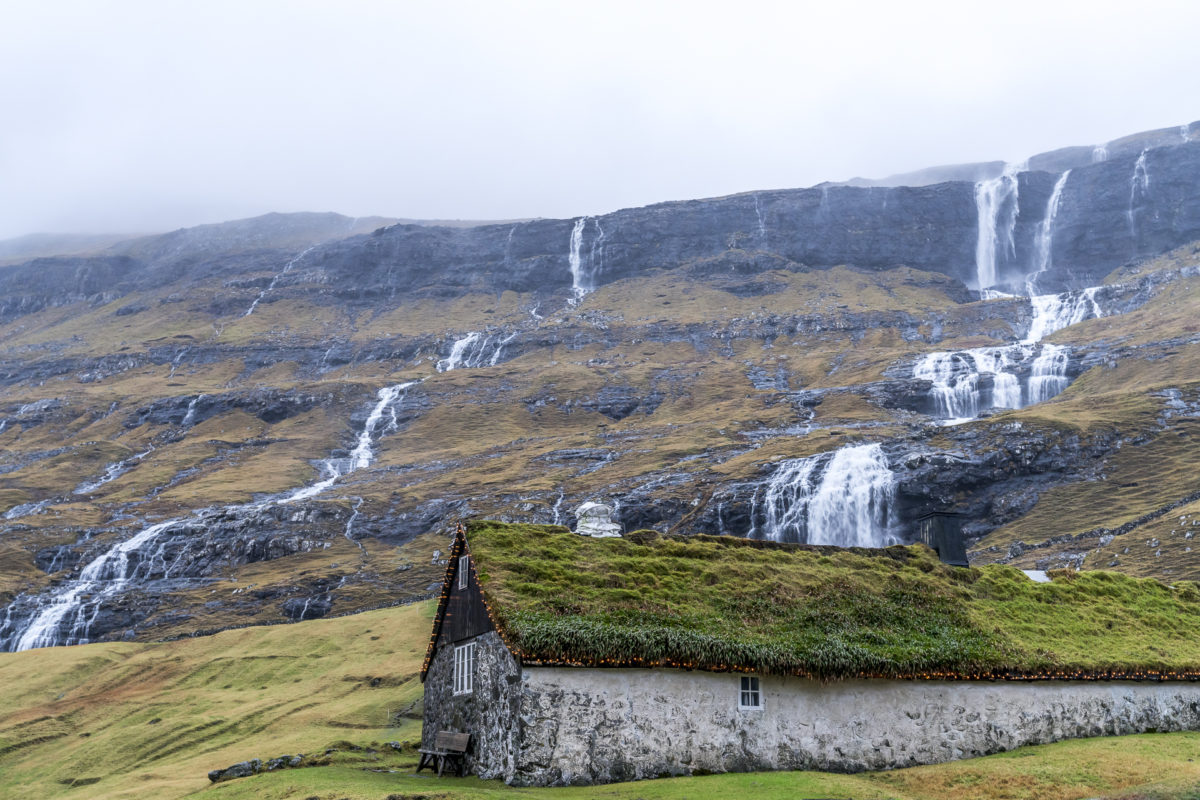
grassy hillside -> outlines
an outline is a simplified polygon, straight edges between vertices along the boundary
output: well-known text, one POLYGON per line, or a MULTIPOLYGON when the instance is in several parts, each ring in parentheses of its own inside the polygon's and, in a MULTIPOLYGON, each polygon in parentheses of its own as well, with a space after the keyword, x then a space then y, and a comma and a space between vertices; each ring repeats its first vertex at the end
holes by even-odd
MULTIPOLYGON (((1196 412, 1165 418, 1168 390, 1193 404, 1200 395, 1200 348, 1190 316, 1200 297, 1200 277, 1155 287, 1140 310, 1059 330, 1051 340, 1091 354, 1087 370, 1065 393, 1045 403, 948 430, 895 402, 916 358, 929 351, 1004 344, 1023 334, 1025 306, 1010 300, 962 302, 962 288, 943 276, 904 268, 878 272, 848 268, 743 275, 683 268, 603 285, 574 308, 564 298, 463 288, 442 296, 373 298, 371 306, 344 301, 302 270, 244 315, 281 265, 264 262, 232 281, 172 284, 112 301, 48 308, 0 324, 0 365, 6 375, 0 417, 0 514, 22 505, 46 504, 9 521, 0 534, 0 604, 68 577, 75 561, 46 555, 64 545, 84 559, 150 524, 206 507, 245 502, 317 480, 320 459, 350 450, 380 387, 418 379, 377 441, 375 461, 289 513, 253 521, 263 536, 293 536, 329 549, 255 561, 240 551, 221 564, 220 584, 174 593, 169 604, 145 604, 145 618, 102 636, 151 638, 289 618, 283 603, 327 596, 333 614, 426 596, 438 570, 428 568, 452 521, 473 515, 537 522, 561 521, 584 499, 615 498, 644 525, 675 532, 744 533, 750 489, 726 503, 741 527, 723 527, 713 513, 728 487, 757 485, 780 460, 809 456, 853 442, 883 442, 921 457, 932 449, 975 464, 1004 449, 1009 424, 1097 453, 1049 465, 1045 481, 994 499, 979 499, 1024 457, 1017 453, 972 489, 938 488, 939 504, 966 508, 979 525, 1005 521, 971 552, 976 563, 1007 559, 1018 567, 1086 551, 1083 569, 1102 568, 1168 580, 1200 578, 1200 552, 1186 536, 1199 506, 1177 505, 1194 492, 1196 412), (515 340, 499 362, 439 373, 436 363, 470 330, 515 340), (183 424, 184 408, 202 395, 223 405, 194 424, 183 424), (116 478, 89 493, 74 491, 124 459, 134 459, 116 478), (1011 546, 1085 537, 1010 556, 1011 546), (241 402, 258 392, 276 397, 266 410, 241 402), (49 400, 44 411, 20 409, 49 400)), ((1194 247, 1115 276, 1128 282, 1196 261, 1194 247)))
POLYGON ((53 797, 79 785, 78 793, 93 798, 184 796, 208 785, 207 772, 249 758, 301 753, 320 754, 343 739, 359 744, 418 739, 422 688, 417 673, 432 610, 429 602, 341 619, 229 631, 210 637, 155 644, 111 643, 0 654, 0 795, 11 798, 53 797), (389 725, 391 714, 397 715, 399 726, 389 725))
POLYGON ((962 762, 856 776, 786 772, 669 779, 592 788, 512 789, 496 782, 412 774, 417 759, 410 746, 398 753, 384 744, 389 741, 414 742, 419 736, 421 686, 417 677, 434 607, 429 602, 338 619, 232 631, 209 637, 154 644, 113 642, 0 655, 0 796, 13 800, 142 798, 216 800, 397 800, 401 798, 571 800, 590 798, 674 800, 752 796, 785 800, 800 797, 917 800, 1071 800, 1088 797, 1195 798, 1200 781, 1200 733, 1186 733, 1066 742, 962 762), (247 759, 306 753, 308 766, 210 785, 205 773, 247 759))
MULTIPOLYGON (((1089 369, 1060 395, 1047 402, 997 417, 1034 425, 1052 425, 1082 438, 1121 438, 1125 444, 1110 455, 1092 476, 1043 490, 1029 513, 999 528, 974 545, 972 563, 985 563, 1006 555, 1013 543, 1037 544, 1056 537, 1079 537, 1079 542, 1031 550, 1009 562, 1030 569, 1054 550, 1066 550, 1083 556, 1082 569, 1116 570, 1167 581, 1200 579, 1200 547, 1193 548, 1192 536, 1200 505, 1196 501, 1197 436, 1200 430, 1194 411, 1180 411, 1168 405, 1171 393, 1192 403, 1200 394, 1200 341, 1195 314, 1200 305, 1200 276, 1175 282, 1137 310, 1118 316, 1089 320, 1056 333, 1050 340, 1056 343, 1105 348, 1119 356, 1089 369)), ((1195 263, 1199 248, 1188 247, 1157 260, 1113 273, 1112 281, 1125 281, 1195 263)))

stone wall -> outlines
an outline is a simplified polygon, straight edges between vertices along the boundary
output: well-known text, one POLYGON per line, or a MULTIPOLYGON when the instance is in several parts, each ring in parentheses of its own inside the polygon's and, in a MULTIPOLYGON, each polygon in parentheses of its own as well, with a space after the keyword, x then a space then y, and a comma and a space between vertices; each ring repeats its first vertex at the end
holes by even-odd
POLYGON ((431 748, 438 731, 468 732, 472 736, 466 760, 467 770, 485 778, 504 777, 513 772, 513 735, 519 696, 520 668, 496 633, 492 631, 473 638, 476 643, 474 684, 472 694, 453 695, 454 647, 466 643, 441 641, 430 665, 425 684, 422 747, 431 748))
POLYGON ((1200 684, 1171 683, 850 681, 826 685, 796 678, 762 677, 763 709, 738 711, 738 675, 666 670, 611 670, 526 667, 519 679, 519 752, 505 765, 489 764, 485 773, 519 785, 587 784, 704 772, 795 769, 862 771, 941 762, 1076 737, 1200 729, 1200 684))

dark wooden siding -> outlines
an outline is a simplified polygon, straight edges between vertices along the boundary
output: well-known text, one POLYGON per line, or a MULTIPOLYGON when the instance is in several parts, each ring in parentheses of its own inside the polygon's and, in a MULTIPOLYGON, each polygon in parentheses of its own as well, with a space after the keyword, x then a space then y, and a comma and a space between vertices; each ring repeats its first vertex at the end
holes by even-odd
POLYGON ((468 572, 468 583, 465 589, 458 589, 458 565, 455 563, 455 573, 452 579, 452 589, 447 605, 439 638, 442 643, 454 643, 477 636, 494 629, 491 623, 472 569, 468 572))

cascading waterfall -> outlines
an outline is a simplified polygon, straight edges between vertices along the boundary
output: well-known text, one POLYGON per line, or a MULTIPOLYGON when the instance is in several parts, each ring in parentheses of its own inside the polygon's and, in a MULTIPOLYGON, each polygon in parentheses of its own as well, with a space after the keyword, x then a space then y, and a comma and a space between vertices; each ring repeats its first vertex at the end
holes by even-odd
POLYGON ((1107 161, 1108 157, 1108 150, 1106 145, 1097 145, 1093 147, 1091 162, 1093 164, 1107 161))
POLYGON ((39 647, 86 643, 104 601, 122 591, 133 582, 151 578, 170 579, 174 563, 166 563, 165 542, 155 542, 165 533, 186 523, 202 527, 207 519, 288 504, 316 496, 350 473, 370 466, 375 457, 374 446, 381 436, 396 428, 395 405, 402 403, 408 389, 419 381, 411 381, 381 389, 348 457, 324 459, 320 464, 320 478, 312 484, 253 503, 205 509, 151 525, 124 541, 116 544, 86 564, 75 579, 68 580, 38 595, 19 595, 9 606, 0 627, 0 650, 24 650, 39 647), (22 616, 13 612, 19 607, 31 610, 22 625, 22 616), (391 422, 382 422, 388 413, 391 422))
POLYGON ((147 450, 107 466, 105 471, 99 478, 81 483, 73 490, 73 494, 80 495, 92 493, 104 485, 114 480, 129 471, 134 465, 153 452, 155 448, 151 445, 147 450))
POLYGON ((47 499, 36 502, 30 502, 17 505, 7 510, 3 515, 3 519, 7 521, 18 519, 23 517, 41 514, 53 501, 53 499, 47 499))
POLYGON ((1130 235, 1136 251, 1137 245, 1137 234, 1136 211, 1138 206, 1145 198, 1149 191, 1150 179, 1146 164, 1148 149, 1143 149, 1136 161, 1130 183, 1130 197, 1127 212, 1127 218, 1130 230, 1130 235))
POLYGON ((478 332, 470 332, 464 337, 455 341, 447 358, 437 362, 436 366, 437 372, 444 372, 451 371, 459 367, 470 350, 479 340, 482 335, 478 332))
POLYGON ((561 524, 562 514, 561 508, 565 498, 565 492, 560 487, 558 494, 558 496, 552 508, 553 517, 552 520, 552 524, 557 525, 561 524))
POLYGON ((929 380, 937 415, 954 423, 976 418, 982 411, 995 408, 1013 409, 1022 407, 1022 392, 1019 379, 1013 370, 1030 355, 1027 347, 1017 346, 977 348, 956 352, 944 352, 927 354, 914 365, 914 378, 929 380), (985 390, 983 376, 991 376, 991 386, 985 390))
POLYGON ((244 314, 243 318, 251 316, 259 304, 267 294, 274 290, 281 277, 291 271, 294 265, 317 246, 313 245, 303 251, 288 262, 281 271, 274 276, 266 288, 261 291, 244 314))
POLYGON ((767 243, 767 234, 764 215, 761 208, 759 196, 755 193, 754 197, 755 211, 757 220, 758 236, 760 240, 760 244, 765 247, 767 243))
POLYGON ((972 420, 990 409, 1013 409, 1044 401, 1063 391, 1068 384, 1069 354, 1065 347, 1044 343, 1043 339, 1056 331, 1085 320, 1105 316, 1095 297, 1100 287, 1093 287, 1077 292, 1030 296, 1032 319, 1027 336, 1019 344, 926 354, 916 361, 913 368, 913 378, 929 381, 934 413, 948 425, 972 420), (1027 366, 1029 375, 1024 390, 1019 375, 1027 366))
POLYGON ((448 356, 436 363, 437 372, 446 372, 461 368, 474 368, 486 366, 495 366, 499 361, 507 345, 515 339, 520 332, 515 332, 503 338, 484 334, 480 332, 469 332, 466 336, 455 341, 448 356))
POLYGON ((589 254, 588 285, 588 290, 591 291, 595 289, 595 276, 602 263, 604 242, 606 235, 602 227, 598 218, 593 220, 593 225, 596 230, 596 235, 592 242, 589 254))
POLYGON ((572 307, 578 305, 586 295, 594 291, 596 287, 596 277, 603 264, 604 254, 604 242, 606 234, 597 218, 580 217, 574 224, 571 235, 568 261, 572 278, 572 297, 569 303, 572 307), (586 225, 590 218, 595 231, 586 260, 583 253, 583 244, 586 225))
POLYGON ((206 395, 202 393, 192 399, 187 407, 186 411, 181 423, 181 427, 185 428, 189 427, 193 424, 196 404, 206 395))
POLYGON ((846 547, 884 547, 898 542, 895 532, 895 480, 880 444, 848 445, 830 453, 782 462, 762 491, 761 508, 756 493, 751 515, 756 524, 750 538, 846 547))
POLYGON ((130 555, 139 552, 142 547, 179 520, 171 520, 148 527, 133 537, 115 546, 87 564, 77 580, 68 581, 66 591, 52 590, 51 595, 25 627, 4 640, 5 650, 18 651, 61 644, 87 643, 86 634, 99 610, 101 601, 124 588, 137 576, 137 569, 130 570, 130 555), (68 617, 72 617, 67 637, 60 640, 61 625, 68 617))
POLYGON ((1091 287, 1080 291, 1065 292, 1060 294, 1037 295, 1030 297, 1032 312, 1032 318, 1029 330, 1023 341, 1026 344, 1035 344, 1056 331, 1078 323, 1090 318, 1105 316, 1095 297, 1101 287, 1091 287))
POLYGON ((1069 355, 1065 347, 1048 343, 1044 343, 1039 354, 1032 364, 1028 392, 1030 404, 1038 403, 1051 398, 1062 392, 1070 382, 1066 375, 1069 359, 1069 355))
POLYGON ((977 288, 982 292, 996 285, 999 280, 999 265, 1004 261, 1014 259, 1016 250, 1015 232, 1018 210, 1018 175, 1024 168, 1024 164, 1006 164, 1001 174, 995 178, 978 182, 975 186, 978 231, 976 249, 977 288))
POLYGON ((184 355, 191 349, 186 347, 181 349, 172 361, 171 368, 167 379, 173 378, 184 355))
POLYGON ((1038 279, 1050 268, 1052 261, 1053 228, 1060 204, 1063 191, 1072 170, 1067 170, 1061 174, 1053 187, 1041 225, 1039 226, 1035 252, 1037 261, 1035 270, 1026 282, 1028 292, 1030 296, 1035 296, 1038 279))
MULTIPOLYGON (((1078 292, 1039 295, 1036 291, 1038 280, 1052 265, 1054 225, 1071 169, 1060 174, 1050 195, 1036 238, 1034 271, 1025 278, 1033 315, 1028 333, 1019 344, 925 354, 914 363, 913 378, 929 381, 934 414, 950 425, 975 419, 986 410, 1019 408, 1054 397, 1068 386, 1069 354, 1064 347, 1039 343, 1052 332, 1103 313, 1095 298, 1099 286, 1078 292), (1026 371, 1029 377, 1023 390, 1019 374, 1026 371)), ((998 293, 986 288, 997 280, 997 257, 1015 255, 1014 233, 1017 209, 1017 168, 1007 164, 1002 176, 975 185, 979 228, 976 257, 981 294, 987 298, 998 293)), ((1139 173, 1146 186, 1143 151, 1140 172, 1135 167, 1135 184, 1139 173)), ((1097 146, 1092 158, 1108 157, 1106 149, 1097 146)))
POLYGON ((504 255, 504 261, 506 265, 511 263, 511 254, 512 242, 515 231, 518 226, 515 223, 510 229, 506 239, 504 255))
POLYGON ((375 458, 374 443, 381 434, 389 432, 398 426, 395 414, 395 404, 402 403, 408 389, 420 381, 411 381, 382 388, 377 393, 377 401, 367 418, 348 457, 323 459, 320 463, 321 478, 312 484, 294 490, 278 498, 273 498, 251 506, 258 509, 274 505, 286 504, 310 498, 322 493, 340 479, 357 470, 369 467, 375 458), (384 414, 390 412, 392 419, 379 430, 384 414))
POLYGON ((589 293, 590 289, 586 284, 581 261, 581 254, 583 234, 587 218, 582 216, 575 223, 571 234, 569 248, 569 266, 572 278, 573 304, 578 304, 589 293))

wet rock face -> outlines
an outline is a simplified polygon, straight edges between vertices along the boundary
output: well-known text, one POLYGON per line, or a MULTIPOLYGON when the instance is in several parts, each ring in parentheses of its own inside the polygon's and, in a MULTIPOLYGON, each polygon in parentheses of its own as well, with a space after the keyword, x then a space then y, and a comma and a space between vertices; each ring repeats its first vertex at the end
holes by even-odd
POLYGON ((319 597, 315 598, 290 598, 281 605, 281 612, 289 619, 298 621, 321 618, 330 612, 332 604, 328 597, 319 597))
MULTIPOLYGON (((620 211, 585 221, 579 251, 582 269, 596 285, 682 265, 699 274, 734 273, 745 277, 770 270, 847 264, 881 270, 903 265, 945 274, 969 284, 973 281, 978 222, 973 183, 953 182, 919 187, 868 188, 837 186, 759 193, 620 211)), ((1164 179, 1131 200, 1131 183, 1139 153, 1120 154, 1103 163, 1076 167, 1064 188, 1051 249, 1052 270, 1039 281, 1041 291, 1091 285, 1132 257, 1161 253, 1200 236, 1200 142, 1151 149, 1145 167, 1164 179)), ((484 279, 496 290, 567 289, 571 281, 568 261, 574 220, 541 220, 510 226, 489 226, 466 230, 397 226, 379 232, 370 243, 346 242, 313 255, 315 268, 336 276, 333 282, 364 281, 356 297, 395 291, 432 291, 433 285, 470 286, 484 279)), ((1033 171, 1020 174, 1014 256, 1001 267, 1000 280, 1018 285, 1038 267, 1037 240, 1057 174, 1033 171)), ((746 281, 738 280, 737 293, 753 297, 778 290, 771 282, 746 281)))
POLYGON ((275 389, 257 389, 252 391, 184 396, 163 399, 137 409, 126 418, 124 425, 130 429, 146 424, 177 426, 198 424, 210 418, 222 415, 236 409, 250 413, 265 422, 273 424, 330 402, 330 397, 275 389))
POLYGON ((1064 188, 1059 212, 1056 218, 1052 251, 1055 267, 1066 273, 1059 278, 1079 285, 1096 285, 1105 274, 1129 260, 1166 251, 1179 244, 1200 237, 1200 205, 1197 201, 1197 177, 1200 173, 1200 141, 1147 150, 1143 166, 1149 181, 1144 190, 1134 175, 1141 152, 1133 151, 1101 163, 1073 170, 1064 188))
MULTIPOLYGON (((866 187, 839 185, 755 193, 622 210, 584 221, 578 249, 581 272, 593 287, 657 270, 684 270, 750 276, 775 269, 823 268, 843 264, 872 269, 906 266, 944 274, 968 284, 974 282, 978 220, 974 184, 966 180, 913 187, 866 187)), ((412 297, 454 297, 471 287, 524 292, 566 292, 571 286, 570 258, 575 220, 535 220, 522 223, 461 228, 398 225, 316 247, 296 270, 281 276, 276 289, 285 293, 300 287, 326 301, 367 305, 400 294, 412 297)), ((1098 284, 1104 275, 1132 258, 1158 254, 1200 237, 1200 142, 1177 139, 1155 143, 1138 167, 1141 151, 1118 150, 1102 163, 1075 165, 1063 189, 1051 247, 1052 269, 1038 281, 1041 292, 1098 284), (1141 187, 1135 173, 1150 176, 1141 187)), ((57 304, 86 300, 104 303, 130 291, 155 287, 176 276, 182 264, 191 278, 279 271, 288 259, 287 250, 234 250, 183 261, 169 248, 120 257, 47 259, 7 268, 0 278, 0 318, 8 318, 57 304)), ((1037 237, 1058 173, 1034 170, 1019 174, 1014 256, 1000 264, 1000 281, 1018 285, 1037 268, 1037 237)), ((737 291, 749 297, 777 291, 771 281, 738 280, 737 291)), ((1041 167, 1052 170, 1074 160, 1045 160, 1041 167)))
MULTIPOLYGON (((692 263, 702 270, 734 269, 745 274, 780 268, 850 264, 883 269, 903 265, 944 272, 946 264, 970 263, 974 248, 973 188, 965 183, 915 189, 866 189, 833 187, 773 192, 623 210, 586 222, 580 249, 583 270, 598 284, 692 263)), ((354 286, 349 296, 364 299, 393 291, 430 292, 436 287, 474 285, 483 277, 497 290, 565 290, 572 284, 568 261, 574 220, 538 220, 520 224, 463 229, 395 225, 364 241, 348 241, 313 254, 312 267, 334 276, 333 285, 354 286)), ((773 291, 768 283, 745 290, 755 294, 773 291)))
POLYGON ((606 386, 594 397, 582 399, 578 404, 580 408, 597 412, 615 421, 623 419, 636 412, 650 415, 662 403, 663 395, 655 390, 645 394, 633 386, 606 386))
POLYGON ((0 276, 0 318, 9 318, 42 310, 46 308, 79 302, 100 303, 108 302, 133 288, 128 279, 141 267, 138 261, 128 257, 78 257, 74 258, 42 258, 15 268, 14 272, 0 276))

